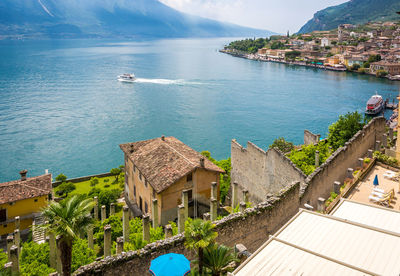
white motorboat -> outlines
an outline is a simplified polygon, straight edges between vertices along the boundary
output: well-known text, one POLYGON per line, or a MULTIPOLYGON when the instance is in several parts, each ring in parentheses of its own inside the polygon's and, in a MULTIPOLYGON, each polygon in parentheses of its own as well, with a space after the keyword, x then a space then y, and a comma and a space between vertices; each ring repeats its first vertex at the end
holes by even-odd
POLYGON ((136 78, 134 74, 124 73, 126 74, 119 75, 117 79, 119 80, 117 81, 124 82, 133 82, 137 79, 136 78))
POLYGON ((381 96, 377 94, 375 95, 373 95, 368 101, 366 107, 365 113, 369 115, 375 115, 381 112, 384 108, 384 102, 381 96))

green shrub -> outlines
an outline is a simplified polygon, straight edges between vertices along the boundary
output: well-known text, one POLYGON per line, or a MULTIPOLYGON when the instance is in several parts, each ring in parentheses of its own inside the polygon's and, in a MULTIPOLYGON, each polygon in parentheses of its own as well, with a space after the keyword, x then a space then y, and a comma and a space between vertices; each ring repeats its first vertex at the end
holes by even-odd
POLYGON ((379 161, 387 165, 396 167, 398 166, 398 162, 397 159, 388 156, 378 151, 376 151, 373 153, 373 157, 377 159, 379 161))
POLYGON ((388 72, 384 70, 377 70, 376 72, 376 76, 379 77, 384 77, 388 75, 388 72))
POLYGON ((6 253, 3 252, 3 249, 0 249, 0 275, 3 275, 3 271, 4 265, 8 262, 8 258, 6 253))
POLYGON ((368 70, 365 68, 360 68, 356 71, 361 74, 366 74, 368 70))
POLYGON ((288 156, 291 161, 301 170, 307 175, 311 174, 315 169, 315 153, 318 149, 320 158, 320 164, 324 163, 327 158, 329 157, 330 153, 328 144, 324 142, 321 142, 316 145, 312 144, 307 145, 303 145, 300 150, 293 150, 288 156))
POLYGON ((103 186, 105 187, 103 188, 106 188, 111 187, 109 186, 111 185, 107 184, 103 186))
POLYGON ((281 152, 286 153, 292 151, 294 148, 294 144, 291 142, 287 141, 282 137, 278 137, 280 138, 275 139, 271 145, 270 144, 269 148, 278 148, 281 152))
POLYGON ((350 70, 354 71, 358 71, 361 67, 360 64, 354 63, 356 64, 353 64, 350 68, 350 70))
POLYGON ((364 158, 364 162, 365 164, 369 164, 371 161, 371 159, 369 158, 364 158))
POLYGON ((65 181, 67 180, 67 176, 65 176, 65 175, 61 173, 62 174, 60 174, 56 177, 56 181, 66 182, 65 181))
POLYGON ((109 178, 106 178, 102 181, 105 183, 109 182, 109 178))
POLYGON ((57 194, 60 195, 67 194, 75 190, 76 189, 76 185, 70 182, 64 182, 58 186, 57 189, 57 194))
POLYGON ((93 262, 94 261, 95 261, 96 256, 94 250, 93 250, 88 247, 88 243, 87 240, 79 239, 79 238, 74 241, 72 249, 72 259, 71 268, 72 272, 73 272, 82 266, 93 262))
POLYGON ((47 275, 56 271, 50 267, 49 258, 49 247, 48 243, 38 244, 34 242, 27 242, 22 245, 23 248, 21 252, 20 263, 20 269, 22 275, 47 275))
POLYGON ((98 184, 99 183, 99 179, 96 177, 92 177, 90 181, 90 186, 92 186, 92 187, 98 184))

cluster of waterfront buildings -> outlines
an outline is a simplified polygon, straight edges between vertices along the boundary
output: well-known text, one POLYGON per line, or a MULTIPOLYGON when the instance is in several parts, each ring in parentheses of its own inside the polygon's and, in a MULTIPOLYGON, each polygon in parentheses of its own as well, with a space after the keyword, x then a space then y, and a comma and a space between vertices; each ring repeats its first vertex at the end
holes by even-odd
MULTIPOLYGON (((257 53, 253 54, 247 54, 246 57, 250 59, 254 59, 287 63, 310 66, 339 71, 353 70, 356 63, 357 65, 356 70, 367 62, 370 56, 375 56, 380 55, 381 61, 372 62, 369 67, 363 68, 359 72, 370 74, 375 74, 380 70, 387 72, 388 79, 396 79, 400 80, 400 26, 398 22, 374 22, 359 26, 348 24, 339 25, 337 30, 327 31, 315 31, 311 33, 294 35, 290 37, 282 36, 275 38, 284 45, 281 49, 273 49, 266 47, 259 49, 257 53), (294 51, 299 52, 299 56, 290 60, 286 58, 287 54, 294 51)), ((224 52, 235 54, 236 51, 231 49, 225 49, 224 52)))

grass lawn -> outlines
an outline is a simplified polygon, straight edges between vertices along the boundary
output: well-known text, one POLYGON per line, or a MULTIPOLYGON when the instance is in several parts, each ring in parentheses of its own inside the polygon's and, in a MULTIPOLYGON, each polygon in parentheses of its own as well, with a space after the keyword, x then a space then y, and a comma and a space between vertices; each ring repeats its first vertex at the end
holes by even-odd
MULTIPOLYGON (((109 176, 107 177, 97 178, 99 179, 99 183, 98 184, 94 186, 90 186, 90 180, 81 182, 74 183, 76 187, 76 189, 68 194, 71 195, 88 194, 91 189, 95 187, 96 188, 108 190, 107 189, 111 190, 114 189, 119 189, 123 190, 119 187, 119 183, 112 184, 115 180, 115 176, 109 176), (104 187, 105 185, 109 185, 109 187, 104 187), (106 182, 103 181, 107 180, 106 181, 106 182)), ((58 190, 58 185, 55 189, 54 187, 54 192, 55 194, 58 190)))

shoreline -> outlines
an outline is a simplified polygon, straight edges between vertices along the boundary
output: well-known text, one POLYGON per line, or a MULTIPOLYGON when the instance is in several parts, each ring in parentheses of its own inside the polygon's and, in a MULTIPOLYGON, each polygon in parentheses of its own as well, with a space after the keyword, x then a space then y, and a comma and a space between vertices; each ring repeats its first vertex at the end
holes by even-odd
POLYGON ((270 62, 290 65, 294 65, 306 67, 332 71, 339 72, 347 72, 354 73, 362 75, 366 75, 373 76, 377 78, 384 78, 391 81, 400 81, 400 79, 391 78, 390 76, 380 77, 375 76, 377 75, 366 73, 359 73, 355 71, 351 71, 346 68, 337 68, 329 66, 312 64, 308 64, 305 62, 295 62, 287 61, 280 59, 265 58, 261 57, 256 54, 251 54, 245 53, 235 52, 228 50, 220 49, 219 52, 222 53, 227 54, 232 56, 246 59, 251 60, 266 62, 270 62))

